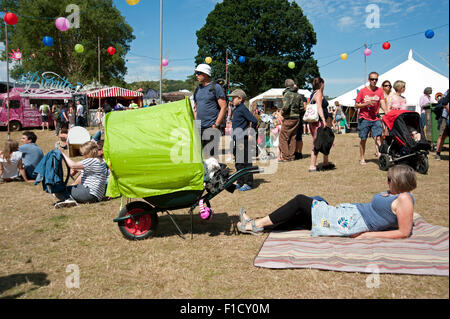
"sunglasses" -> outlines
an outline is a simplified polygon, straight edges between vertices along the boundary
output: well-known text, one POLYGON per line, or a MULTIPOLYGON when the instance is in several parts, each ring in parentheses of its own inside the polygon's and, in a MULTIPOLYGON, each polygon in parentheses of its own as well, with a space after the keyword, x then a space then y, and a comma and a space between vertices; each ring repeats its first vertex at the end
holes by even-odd
POLYGON ((378 78, 371 78, 368 80, 373 81, 378 81, 378 78))
POLYGON ((195 72, 195 75, 200 75, 204 73, 201 72, 195 72))
POLYGON ((384 85, 384 87, 391 87, 391 85, 384 85))

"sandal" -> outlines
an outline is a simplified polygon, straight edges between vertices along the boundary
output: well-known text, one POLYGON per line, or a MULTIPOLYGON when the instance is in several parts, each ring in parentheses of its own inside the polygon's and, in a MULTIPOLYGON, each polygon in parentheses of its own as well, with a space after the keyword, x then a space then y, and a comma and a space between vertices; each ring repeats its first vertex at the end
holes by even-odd
POLYGON ((237 227, 240 232, 245 233, 250 233, 254 235, 262 235, 263 233, 264 228, 260 228, 256 227, 255 222, 252 218, 246 219, 244 217, 244 213, 246 213, 245 209, 242 207, 241 206, 240 215, 240 226, 237 227), (250 222, 252 226, 252 230, 248 230, 247 231, 246 226, 248 222, 250 222))
POLYGON ((256 227, 255 222, 253 219, 247 219, 237 227, 240 232, 244 233, 248 233, 250 234, 259 236, 263 234, 263 232, 264 228, 260 227, 256 227), (252 229, 247 231, 246 226, 248 222, 251 222, 252 229))
POLYGON ((245 219, 244 217, 244 213, 246 213, 245 209, 242 207, 241 206, 240 213, 240 220, 241 224, 245 222, 245 223, 251 220, 252 220, 252 218, 248 219, 245 219))

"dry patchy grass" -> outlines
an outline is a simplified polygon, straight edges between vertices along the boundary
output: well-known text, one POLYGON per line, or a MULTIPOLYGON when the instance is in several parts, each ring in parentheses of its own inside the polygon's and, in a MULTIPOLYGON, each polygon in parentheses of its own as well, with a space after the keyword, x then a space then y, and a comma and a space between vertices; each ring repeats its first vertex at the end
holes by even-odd
MULTIPOLYGON (((53 209, 49 195, 43 192, 41 187, 23 183, 0 184, 0 298, 448 298, 449 277, 394 275, 381 275, 380 287, 376 289, 366 288, 366 274, 301 269, 273 270, 253 267, 253 260, 267 235, 261 237, 236 234, 233 226, 242 205, 256 218, 269 213, 299 193, 323 196, 333 205, 343 202, 368 202, 374 193, 387 190, 385 173, 379 170, 374 155, 373 141, 368 142, 368 164, 363 167, 358 164, 358 138, 356 134, 338 135, 330 157, 337 167, 335 171, 308 173, 309 158, 279 165, 276 174, 261 174, 255 176, 258 187, 250 192, 231 194, 225 191, 213 199, 211 203, 216 214, 213 220, 207 223, 201 221, 197 213, 194 217, 194 239, 180 239, 167 214, 160 214, 160 224, 155 237, 145 241, 133 242, 124 239, 113 220, 118 214, 121 203, 120 199, 58 210, 53 209), (80 270, 80 289, 66 288, 67 265, 76 264, 80 270)), ((428 222, 448 227, 449 209, 449 173, 448 156, 442 161, 434 161, 430 155, 430 169, 428 175, 418 175, 418 187, 414 192, 417 210, 428 222)), ((53 133, 36 131, 39 146, 46 152, 53 148, 56 139, 53 133)), ((173 212, 182 229, 187 231, 191 225, 187 209, 173 212)), ((311 136, 305 136, 304 154, 311 148, 311 136)), ((0 134, 0 146, 6 140, 7 134, 3 130, 0 134)), ((12 132, 12 139, 20 140, 21 132, 12 132)))

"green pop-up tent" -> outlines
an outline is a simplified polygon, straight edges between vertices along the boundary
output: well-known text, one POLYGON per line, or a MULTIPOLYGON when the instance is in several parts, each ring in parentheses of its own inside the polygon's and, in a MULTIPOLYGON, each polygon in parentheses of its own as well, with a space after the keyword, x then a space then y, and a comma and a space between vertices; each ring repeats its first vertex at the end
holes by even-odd
POLYGON ((112 197, 124 196, 128 198, 142 198, 173 193, 180 191, 203 190, 204 172, 200 139, 189 99, 183 100, 142 109, 108 113, 105 121, 105 132, 104 155, 106 163, 111 170, 106 195, 112 197))

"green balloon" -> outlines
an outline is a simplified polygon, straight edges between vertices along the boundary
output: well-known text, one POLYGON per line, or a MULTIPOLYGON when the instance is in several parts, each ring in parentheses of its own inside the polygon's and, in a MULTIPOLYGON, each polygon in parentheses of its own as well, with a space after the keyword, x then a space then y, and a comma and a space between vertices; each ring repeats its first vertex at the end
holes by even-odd
POLYGON ((295 67, 295 63, 294 62, 290 62, 289 61, 288 66, 290 69, 294 69, 295 67))
POLYGON ((83 53, 84 51, 84 46, 80 44, 76 44, 75 47, 75 51, 78 53, 83 53))

